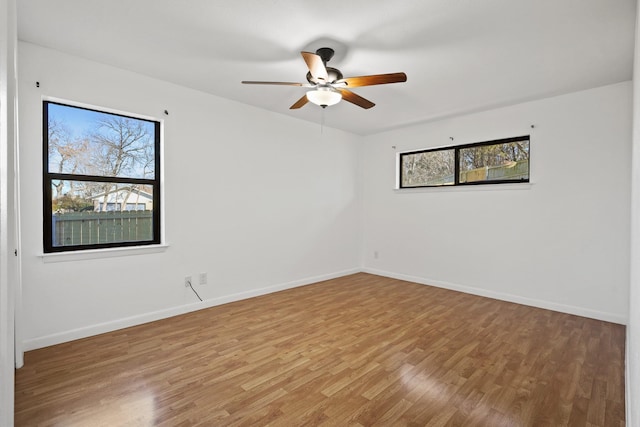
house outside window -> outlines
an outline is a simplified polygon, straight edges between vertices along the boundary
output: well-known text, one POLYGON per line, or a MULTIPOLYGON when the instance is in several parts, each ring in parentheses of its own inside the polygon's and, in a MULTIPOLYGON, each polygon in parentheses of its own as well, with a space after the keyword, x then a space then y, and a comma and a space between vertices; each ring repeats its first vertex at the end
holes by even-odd
POLYGON ((43 101, 43 211, 44 215, 43 244, 45 253, 119 247, 141 246, 160 243, 160 121, 54 101, 43 101))

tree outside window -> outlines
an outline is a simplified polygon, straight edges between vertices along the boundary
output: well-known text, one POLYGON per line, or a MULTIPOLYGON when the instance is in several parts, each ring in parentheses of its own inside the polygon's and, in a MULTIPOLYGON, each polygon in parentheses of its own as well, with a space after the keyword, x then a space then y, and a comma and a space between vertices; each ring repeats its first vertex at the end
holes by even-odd
POLYGON ((512 138, 455 146, 401 153, 399 157, 400 188, 429 187, 451 185, 482 184, 498 184, 520 182, 529 182, 530 136, 521 136, 512 138))
POLYGON ((44 244, 45 252, 141 245, 160 243, 159 227, 160 125, 158 121, 144 119, 49 101, 43 101, 44 133, 44 244))

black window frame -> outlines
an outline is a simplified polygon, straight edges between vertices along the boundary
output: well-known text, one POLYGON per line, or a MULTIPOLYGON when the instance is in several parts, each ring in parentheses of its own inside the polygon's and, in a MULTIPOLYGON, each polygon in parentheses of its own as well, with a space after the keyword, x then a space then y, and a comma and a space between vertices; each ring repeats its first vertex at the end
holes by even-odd
POLYGON ((162 125, 161 121, 126 113, 116 113, 106 108, 102 109, 94 106, 90 107, 65 101, 43 100, 42 105, 43 110, 42 114, 43 120, 42 130, 43 134, 43 243, 44 253, 55 253, 114 248, 127 248, 162 244, 161 227, 161 146, 162 125), (154 124, 154 179, 122 177, 60 173, 49 172, 49 112, 47 107, 51 104, 80 109, 147 122, 154 124), (52 184, 53 180, 65 180, 130 184, 151 185, 153 189, 152 228, 153 237, 149 240, 142 240, 76 245, 53 246, 53 212, 52 205, 53 199, 52 184))
POLYGON ((524 135, 522 136, 458 145, 419 150, 399 153, 398 160, 398 189, 430 188, 449 187, 473 185, 502 184, 509 184, 530 183, 530 173, 531 155, 530 148, 531 140, 530 135, 524 135), (529 141, 529 172, 528 177, 516 180, 512 179, 489 180, 465 182, 460 182, 460 150, 478 147, 504 144, 509 143, 518 142, 521 141, 529 141), (403 158, 407 156, 425 153, 443 151, 450 151, 454 150, 454 182, 450 184, 421 185, 409 186, 403 186, 403 158))

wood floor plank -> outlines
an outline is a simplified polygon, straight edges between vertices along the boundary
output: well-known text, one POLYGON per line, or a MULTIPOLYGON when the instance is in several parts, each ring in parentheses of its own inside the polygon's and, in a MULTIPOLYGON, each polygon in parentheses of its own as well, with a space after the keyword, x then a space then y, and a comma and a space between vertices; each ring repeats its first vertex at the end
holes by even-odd
POLYGON ((625 426, 624 376, 625 330, 623 326, 397 280, 362 273, 203 310, 168 319, 25 353, 25 366, 16 372, 15 426, 337 426, 428 426, 625 426))

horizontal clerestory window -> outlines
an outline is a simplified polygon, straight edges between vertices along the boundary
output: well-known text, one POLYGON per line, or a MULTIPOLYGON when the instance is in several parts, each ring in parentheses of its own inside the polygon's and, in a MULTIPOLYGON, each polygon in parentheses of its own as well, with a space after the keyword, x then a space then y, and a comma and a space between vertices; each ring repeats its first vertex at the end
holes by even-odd
POLYGON ((160 148, 161 122, 154 120, 51 101, 43 101, 43 194, 44 234, 43 243, 45 253, 156 244, 161 242, 160 229, 160 148))
POLYGON ((409 188, 486 184, 495 184, 529 182, 530 136, 518 137, 454 146, 399 153, 399 188, 409 188))

